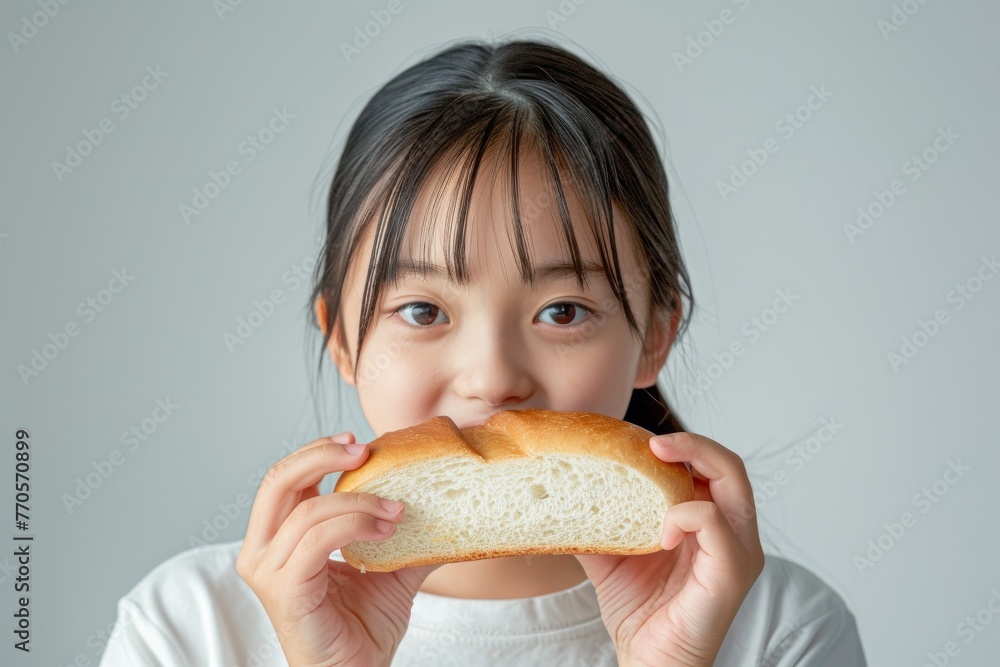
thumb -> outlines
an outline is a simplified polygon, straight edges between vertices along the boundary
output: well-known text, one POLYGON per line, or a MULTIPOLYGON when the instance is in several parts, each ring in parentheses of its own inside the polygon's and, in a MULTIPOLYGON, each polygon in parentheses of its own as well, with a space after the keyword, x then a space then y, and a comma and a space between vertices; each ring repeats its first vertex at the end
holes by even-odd
POLYGON ((355 442, 355 437, 353 433, 349 431, 332 436, 330 436, 330 440, 335 443, 342 444, 349 444, 355 442))

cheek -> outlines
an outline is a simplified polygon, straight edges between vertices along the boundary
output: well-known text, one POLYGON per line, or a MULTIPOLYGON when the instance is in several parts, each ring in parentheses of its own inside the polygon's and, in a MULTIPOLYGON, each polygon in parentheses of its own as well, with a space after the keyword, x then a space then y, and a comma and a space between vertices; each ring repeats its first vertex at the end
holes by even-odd
POLYGON ((434 397, 440 383, 435 371, 435 365, 430 362, 431 355, 417 353, 404 342, 391 341, 383 342, 373 339, 370 346, 366 344, 359 364, 358 385, 359 402, 369 424, 376 435, 406 427, 423 420, 434 403, 434 397))
POLYGON ((563 347, 559 354, 551 355, 543 365, 546 369, 544 377, 549 378, 556 409, 569 410, 586 410, 621 418, 625 413, 634 383, 638 364, 639 349, 632 338, 613 337, 597 345, 586 345, 563 347))

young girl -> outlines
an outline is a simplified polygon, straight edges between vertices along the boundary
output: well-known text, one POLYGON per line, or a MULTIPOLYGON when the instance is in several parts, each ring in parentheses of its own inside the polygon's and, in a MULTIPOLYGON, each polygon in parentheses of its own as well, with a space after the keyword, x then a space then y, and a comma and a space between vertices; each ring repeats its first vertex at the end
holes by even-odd
POLYGON ((323 477, 363 465, 368 450, 349 432, 312 441, 273 465, 257 491, 244 541, 193 549, 164 562, 120 600, 117 629, 104 654, 103 665, 782 665, 865 665, 854 618, 837 595, 806 569, 762 553, 750 483, 739 455, 706 437, 686 432, 655 384, 672 345, 690 321, 691 292, 673 228, 665 173, 643 118, 629 97, 605 75, 559 47, 531 40, 501 44, 459 43, 404 71, 381 88, 360 114, 349 135, 330 189, 327 234, 311 302, 327 351, 344 381, 356 388, 366 420, 377 435, 446 414, 461 427, 478 424, 498 410, 532 408, 596 412, 634 422, 657 434, 648 445, 660 460, 689 462, 696 481, 696 500, 671 507, 663 518, 661 552, 637 556, 571 554, 490 559, 363 574, 344 562, 338 550, 354 540, 385 540, 408 511, 398 503, 364 493, 319 493, 323 477))

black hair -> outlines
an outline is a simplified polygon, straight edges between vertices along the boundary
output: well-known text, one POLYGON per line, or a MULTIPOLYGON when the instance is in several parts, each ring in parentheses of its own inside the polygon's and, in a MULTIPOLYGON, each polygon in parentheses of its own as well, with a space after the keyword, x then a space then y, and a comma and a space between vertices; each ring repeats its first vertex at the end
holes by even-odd
MULTIPOLYGON (((362 346, 384 284, 394 281, 401 243, 418 192, 432 168, 444 160, 450 169, 458 165, 462 189, 458 224, 454 226, 453 257, 448 258, 448 274, 460 283, 468 278, 465 263, 465 233, 471 190, 485 154, 510 155, 511 219, 519 268, 525 282, 533 282, 517 185, 520 153, 528 146, 539 152, 550 174, 567 243, 581 286, 586 278, 560 180, 566 171, 587 212, 607 278, 635 336, 642 336, 623 283, 612 225, 612 203, 622 211, 650 281, 650 312, 682 313, 677 338, 687 329, 694 304, 689 278, 677 243, 664 168, 643 117, 629 96, 605 74, 561 47, 540 41, 521 39, 498 43, 470 40, 457 43, 399 73, 373 94, 351 127, 330 185, 326 215, 326 240, 316 267, 310 305, 323 298, 326 322, 313 321, 324 333, 319 366, 333 334, 347 350, 340 312, 342 287, 351 261, 371 225, 375 224, 372 253, 364 287, 354 369, 356 374, 362 346)), ((685 430, 655 384, 646 389, 635 389, 624 419, 658 434, 685 430)))

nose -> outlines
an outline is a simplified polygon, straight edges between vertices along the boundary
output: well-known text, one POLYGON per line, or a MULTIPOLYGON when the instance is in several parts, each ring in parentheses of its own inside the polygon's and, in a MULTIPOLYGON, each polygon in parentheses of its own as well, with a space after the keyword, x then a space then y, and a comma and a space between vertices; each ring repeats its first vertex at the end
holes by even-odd
POLYGON ((479 399, 491 407, 513 406, 529 398, 535 390, 535 380, 531 371, 531 363, 523 341, 514 333, 495 327, 483 327, 474 332, 470 331, 464 340, 456 342, 456 347, 462 351, 454 356, 455 367, 454 386, 456 392, 462 399, 479 399))

